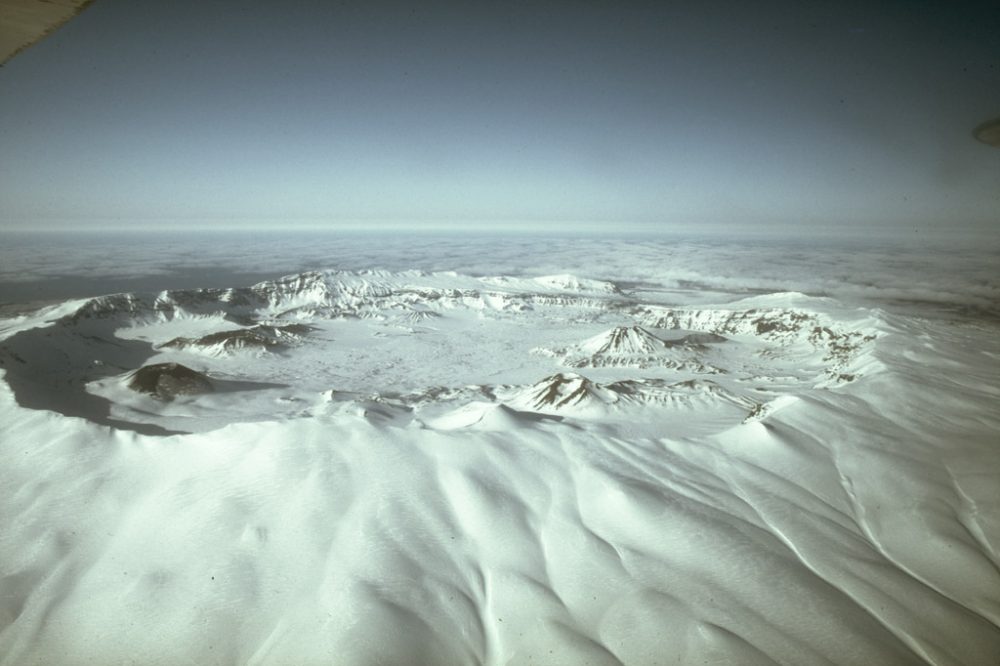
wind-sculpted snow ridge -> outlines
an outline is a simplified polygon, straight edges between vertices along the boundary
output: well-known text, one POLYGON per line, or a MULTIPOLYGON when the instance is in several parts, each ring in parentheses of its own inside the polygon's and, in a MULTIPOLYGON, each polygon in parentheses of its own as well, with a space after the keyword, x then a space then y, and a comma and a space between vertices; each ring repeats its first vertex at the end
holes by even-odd
POLYGON ((665 302, 664 292, 569 275, 476 277, 447 272, 321 271, 244 287, 111 295, 0 320, 0 508, 0 663, 450 664, 989 664, 1000 652, 1000 501, 996 496, 1000 337, 996 322, 919 319, 788 292, 716 304, 685 293, 682 307, 665 302))

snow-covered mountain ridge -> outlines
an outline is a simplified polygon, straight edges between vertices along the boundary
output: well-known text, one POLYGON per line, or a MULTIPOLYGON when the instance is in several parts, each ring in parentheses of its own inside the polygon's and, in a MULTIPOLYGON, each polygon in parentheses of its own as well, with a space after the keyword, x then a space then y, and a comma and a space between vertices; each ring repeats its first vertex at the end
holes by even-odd
MULTIPOLYGON (((661 410, 677 404, 679 387, 664 398, 662 385, 682 386, 698 377, 715 376, 730 405, 759 405, 781 393, 852 381, 879 366, 866 360, 880 332, 871 314, 856 329, 821 312, 805 309, 812 300, 797 293, 703 308, 673 308, 647 303, 611 283, 563 275, 530 278, 502 276, 477 278, 453 273, 324 271, 294 275, 244 288, 165 291, 153 296, 120 294, 90 299, 55 321, 43 336, 73 362, 36 370, 32 383, 58 380, 60 394, 82 391, 108 402, 119 423, 134 419, 171 430, 210 427, 242 419, 288 418, 325 409, 316 397, 333 387, 345 392, 380 393, 403 384, 416 393, 476 383, 504 396, 527 391, 546 375, 563 376, 558 366, 571 367, 589 387, 586 397, 597 397, 602 417, 640 404, 661 410), (137 363, 174 362, 222 380, 286 387, 251 391, 238 399, 212 394, 190 418, 150 417, 158 411, 120 388, 137 363), (428 357, 434 358, 432 376, 421 382, 428 357), (564 346, 538 345, 554 336, 567 340, 564 346), (613 389, 623 383, 636 382, 627 393, 613 389), (133 351, 123 359, 120 346, 127 342, 133 351), (304 410, 301 402, 318 405, 304 410)), ((6 354, 14 359, 23 347, 38 358, 46 354, 37 331, 18 334, 6 354)), ((595 410, 581 408, 586 401, 568 400, 534 405, 536 411, 556 411, 582 418, 595 410)), ((495 400, 527 408, 533 404, 513 397, 495 400)))
POLYGON ((729 663, 792 664, 985 664, 1000 652, 1000 503, 996 498, 1000 336, 991 322, 931 321, 789 292, 731 300, 566 275, 477 277, 445 272, 323 271, 291 276, 243 288, 114 295, 67 303, 0 321, 0 506, 5 519, 0 546, 0 665, 62 663, 375 663, 428 665, 729 663))

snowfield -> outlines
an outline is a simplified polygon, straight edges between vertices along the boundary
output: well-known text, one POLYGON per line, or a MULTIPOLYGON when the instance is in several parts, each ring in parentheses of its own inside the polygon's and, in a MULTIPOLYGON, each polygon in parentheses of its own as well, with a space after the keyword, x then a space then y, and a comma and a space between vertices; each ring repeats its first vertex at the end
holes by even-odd
POLYGON ((718 299, 718 291, 677 291, 575 274, 476 276, 448 271, 336 271, 309 271, 243 288, 112 295, 49 306, 0 321, 0 664, 789 664, 996 664, 1000 648, 1000 327, 997 319, 930 316, 789 291, 718 299))

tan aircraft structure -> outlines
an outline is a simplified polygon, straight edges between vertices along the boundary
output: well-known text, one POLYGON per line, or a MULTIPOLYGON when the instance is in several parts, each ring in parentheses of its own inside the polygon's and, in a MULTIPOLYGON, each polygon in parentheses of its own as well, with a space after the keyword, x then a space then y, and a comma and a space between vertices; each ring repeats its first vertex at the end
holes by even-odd
POLYGON ((1000 147, 1000 118, 996 118, 979 125, 974 131, 974 135, 979 141, 995 147, 1000 147))
POLYGON ((4 63, 20 52, 36 43, 53 32, 88 6, 93 0, 0 0, 0 64, 4 63))

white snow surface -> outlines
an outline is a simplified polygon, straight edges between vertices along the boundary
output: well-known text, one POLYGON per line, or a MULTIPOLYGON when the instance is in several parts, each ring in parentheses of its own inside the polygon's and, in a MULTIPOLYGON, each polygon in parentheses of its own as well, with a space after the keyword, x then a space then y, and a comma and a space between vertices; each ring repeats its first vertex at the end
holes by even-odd
POLYGON ((923 317, 786 291, 712 303, 693 291, 673 305, 663 291, 570 274, 477 277, 450 271, 335 271, 306 272, 246 288, 113 295, 54 306, 0 321, 0 664, 914 664, 994 664, 1000 650, 1000 329, 997 320, 923 317), (209 376, 216 391, 164 400, 131 390, 127 378, 141 365, 176 362, 209 376), (222 344, 213 334, 252 329, 270 334, 268 345, 222 344))

